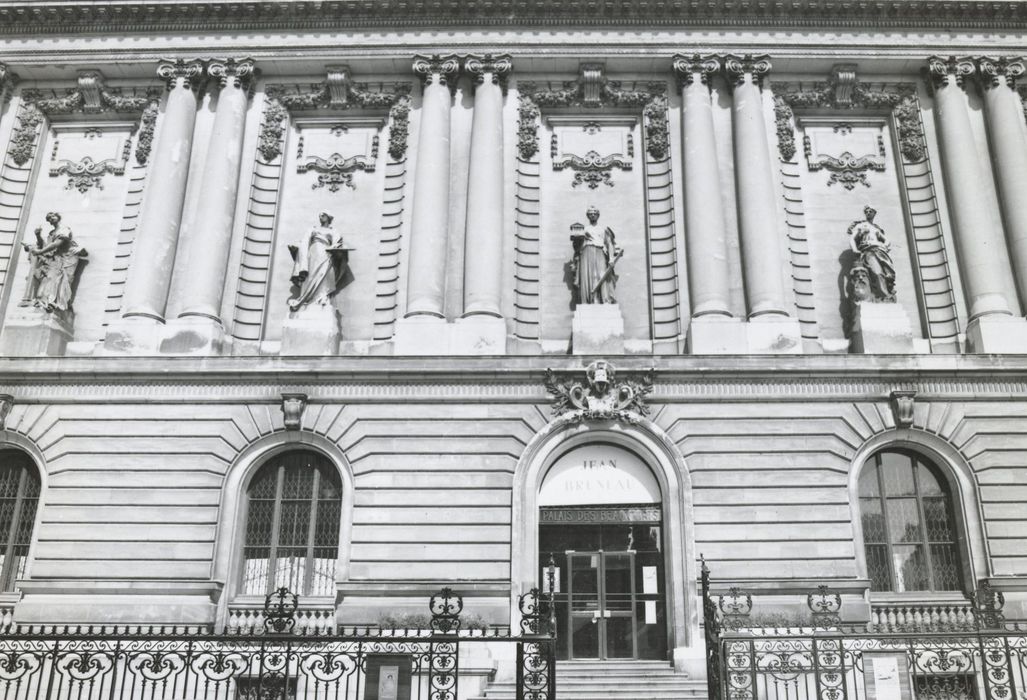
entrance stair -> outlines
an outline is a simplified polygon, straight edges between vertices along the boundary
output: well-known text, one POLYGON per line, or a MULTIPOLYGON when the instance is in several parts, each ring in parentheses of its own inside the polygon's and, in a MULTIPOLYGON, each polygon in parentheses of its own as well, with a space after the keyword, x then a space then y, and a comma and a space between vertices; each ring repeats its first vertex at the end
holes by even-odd
MULTIPOLYGON (((707 695, 706 682, 693 680, 683 674, 675 673, 669 662, 624 660, 620 661, 557 661, 557 686, 554 700, 705 700, 707 695)), ((516 700, 516 690, 514 681, 492 682, 486 689, 483 696, 471 700, 516 700)))

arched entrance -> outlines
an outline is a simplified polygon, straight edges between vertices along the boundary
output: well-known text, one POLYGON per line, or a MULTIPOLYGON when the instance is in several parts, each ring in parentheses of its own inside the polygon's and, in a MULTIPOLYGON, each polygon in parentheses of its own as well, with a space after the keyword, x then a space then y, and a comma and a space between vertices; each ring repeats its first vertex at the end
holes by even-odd
POLYGON ((560 452, 544 474, 538 494, 538 530, 539 580, 547 582, 546 570, 551 563, 555 568, 555 597, 560 659, 667 659, 666 553, 663 523, 662 490, 650 467, 633 451, 609 442, 589 442, 560 452))

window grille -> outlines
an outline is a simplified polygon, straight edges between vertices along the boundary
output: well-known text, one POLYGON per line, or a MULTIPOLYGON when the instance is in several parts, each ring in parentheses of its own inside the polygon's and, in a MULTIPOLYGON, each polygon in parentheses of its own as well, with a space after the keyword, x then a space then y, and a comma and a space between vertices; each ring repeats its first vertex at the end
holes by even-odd
POLYGON ((335 596, 334 588, 341 510, 341 484, 335 467, 322 454, 306 451, 293 451, 276 456, 260 468, 250 485, 247 494, 247 517, 243 558, 242 594, 264 595, 280 587, 286 587, 302 595, 335 596))
POLYGON ((860 510, 868 571, 872 591, 955 591, 961 589, 963 578, 955 531, 952 497, 947 481, 937 467, 915 453, 903 451, 883 451, 874 455, 865 465, 859 481, 860 510))
POLYGON ((41 486, 39 476, 34 463, 28 455, 18 450, 0 450, 0 591, 13 591, 17 580, 24 577, 41 486))

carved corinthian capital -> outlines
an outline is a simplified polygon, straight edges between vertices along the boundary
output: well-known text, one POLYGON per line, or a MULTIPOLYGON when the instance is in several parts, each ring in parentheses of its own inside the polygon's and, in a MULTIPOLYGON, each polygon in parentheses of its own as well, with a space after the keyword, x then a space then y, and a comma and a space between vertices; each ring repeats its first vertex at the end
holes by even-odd
POLYGON ((449 86, 451 90, 455 89, 455 79, 458 74, 460 66, 459 58, 454 54, 442 56, 434 54, 430 56, 416 55, 413 60, 412 71, 421 78, 423 84, 427 85, 434 80, 437 84, 449 86))
POLYGON ((731 55, 724 57, 724 73, 729 85, 733 88, 742 84, 749 75, 753 83, 762 90, 764 77, 770 72, 772 66, 768 55, 755 55, 747 54, 743 56, 731 55))
POLYGON ((697 76, 703 85, 710 87, 713 77, 722 69, 720 57, 714 55, 702 56, 695 54, 688 56, 678 54, 673 58, 672 67, 678 82, 679 88, 683 88, 694 83, 697 76))
POLYGON ((1009 88, 1015 89, 1017 79, 1023 75, 1027 69, 1022 57, 1002 57, 998 58, 980 57, 977 62, 977 68, 982 87, 987 90, 1001 85, 1003 80, 1009 88))
POLYGON ((487 54, 483 56, 475 55, 467 55, 464 60, 464 70, 473 77, 475 86, 482 85, 488 75, 493 85, 499 85, 505 94, 509 75, 512 71, 512 61, 510 56, 506 54, 487 54))
POLYGON ((201 86, 204 75, 204 66, 201 60, 166 59, 160 61, 156 70, 158 77, 166 83, 169 91, 181 87, 195 91, 201 86))
POLYGON ((975 73, 974 59, 967 57, 956 58, 951 56, 947 58, 937 56, 933 56, 928 59, 927 71, 928 85, 932 92, 950 84, 949 77, 952 76, 956 85, 961 87, 965 79, 975 73))
POLYGON ((248 93, 251 91, 257 71, 253 60, 248 58, 238 59, 230 58, 225 60, 217 59, 211 60, 207 67, 207 74, 216 81, 222 89, 231 84, 235 87, 243 90, 248 93))

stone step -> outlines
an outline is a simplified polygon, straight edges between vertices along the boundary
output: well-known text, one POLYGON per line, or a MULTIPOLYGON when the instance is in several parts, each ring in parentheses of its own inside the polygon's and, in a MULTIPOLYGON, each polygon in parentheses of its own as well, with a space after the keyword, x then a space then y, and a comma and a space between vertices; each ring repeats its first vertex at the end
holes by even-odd
MULTIPOLYGON (((557 664, 557 691, 555 697, 561 700, 705 700, 707 693, 706 682, 693 680, 682 674, 675 673, 668 662, 658 661, 628 661, 562 661, 557 664)), ((481 697, 470 700, 516 700, 516 686, 511 680, 489 684, 481 697)))

